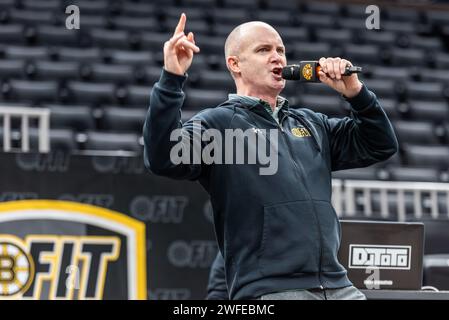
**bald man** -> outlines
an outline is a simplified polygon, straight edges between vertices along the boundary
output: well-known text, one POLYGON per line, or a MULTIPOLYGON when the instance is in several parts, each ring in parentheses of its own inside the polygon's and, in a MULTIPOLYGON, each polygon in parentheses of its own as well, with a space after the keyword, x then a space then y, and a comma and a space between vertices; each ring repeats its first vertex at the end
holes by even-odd
POLYGON ((183 13, 172 37, 164 45, 164 67, 159 80, 154 86, 151 94, 150 105, 144 126, 144 161, 147 168, 154 174, 177 179, 197 180, 209 194, 213 209, 215 231, 222 262, 227 291, 229 299, 365 299, 364 295, 354 287, 347 277, 347 272, 337 259, 337 253, 340 243, 340 224, 331 203, 331 171, 367 166, 388 159, 398 150, 398 144, 391 125, 376 96, 354 75, 342 77, 345 67, 352 62, 339 58, 323 58, 319 59, 323 72, 319 74, 321 81, 341 94, 351 106, 351 116, 341 119, 330 118, 306 108, 292 108, 280 94, 285 85, 280 73, 286 64, 285 48, 281 38, 274 28, 264 22, 249 22, 236 27, 227 38, 225 45, 225 55, 227 66, 235 82, 237 93, 230 94, 228 100, 213 108, 204 109, 183 125, 180 114, 184 98, 183 86, 187 78, 187 72, 195 55, 200 52, 192 33, 185 34, 186 17, 183 13), (262 150, 268 151, 276 169, 267 173, 262 150), (239 150, 233 143, 239 141, 245 155, 243 163, 236 160, 239 150), (221 161, 220 154, 233 161, 221 161), (248 160, 256 153, 256 163, 248 160))

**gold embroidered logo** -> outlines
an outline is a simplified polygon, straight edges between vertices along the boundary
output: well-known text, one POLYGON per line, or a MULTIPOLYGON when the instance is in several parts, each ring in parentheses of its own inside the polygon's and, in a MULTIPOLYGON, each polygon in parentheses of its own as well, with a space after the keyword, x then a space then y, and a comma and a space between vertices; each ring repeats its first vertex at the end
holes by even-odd
POLYGON ((312 76, 312 68, 311 64, 305 64, 302 70, 303 77, 307 80, 311 80, 312 76))
POLYGON ((294 136, 299 137, 309 137, 311 136, 309 131, 305 128, 292 128, 291 131, 294 136))

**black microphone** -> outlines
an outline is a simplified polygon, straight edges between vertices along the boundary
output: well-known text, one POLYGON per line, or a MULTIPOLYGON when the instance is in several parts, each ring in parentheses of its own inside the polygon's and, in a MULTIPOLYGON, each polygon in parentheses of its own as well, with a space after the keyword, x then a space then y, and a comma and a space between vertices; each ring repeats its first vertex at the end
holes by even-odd
MULTIPOLYGON (((301 82, 320 82, 318 72, 322 69, 318 61, 302 61, 298 64, 288 65, 282 69, 282 78, 288 80, 298 80, 301 82)), ((357 66, 352 66, 348 65, 345 70, 342 76, 348 76, 354 73, 362 73, 362 68, 357 66)))

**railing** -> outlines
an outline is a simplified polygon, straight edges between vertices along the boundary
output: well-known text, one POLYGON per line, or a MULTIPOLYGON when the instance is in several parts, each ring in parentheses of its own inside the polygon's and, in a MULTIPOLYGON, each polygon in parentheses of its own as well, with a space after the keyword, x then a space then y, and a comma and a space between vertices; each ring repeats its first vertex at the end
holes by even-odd
POLYGON ((38 118, 38 140, 39 138, 38 147, 39 152, 46 153, 50 151, 49 136, 49 122, 50 110, 42 108, 12 107, 0 107, 0 117, 3 117, 3 151, 7 152, 11 151, 11 135, 12 131, 11 126, 11 118, 16 117, 21 119, 21 149, 24 153, 30 151, 29 134, 29 118, 38 118))
POLYGON ((393 198, 396 207, 397 221, 407 221, 407 215, 413 215, 413 218, 420 219, 423 217, 424 208, 427 207, 431 218, 435 219, 440 218, 449 218, 449 183, 415 182, 379 181, 349 180, 339 180, 335 179, 332 184, 333 190, 333 195, 332 202, 339 216, 353 216, 360 213, 367 217, 370 217, 375 214, 382 218, 391 219, 389 198, 393 198), (380 210, 376 213, 373 209, 373 195, 378 193, 380 210), (406 210, 406 195, 409 195, 413 200, 412 207, 412 212, 406 210), (439 209, 440 200, 442 200, 444 210, 439 209))

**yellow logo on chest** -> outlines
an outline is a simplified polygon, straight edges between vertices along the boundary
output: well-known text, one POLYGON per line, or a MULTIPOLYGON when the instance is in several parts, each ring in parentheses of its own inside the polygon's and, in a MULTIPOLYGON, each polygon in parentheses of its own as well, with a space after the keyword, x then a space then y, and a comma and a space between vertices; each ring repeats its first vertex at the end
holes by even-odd
POLYGON ((291 131, 294 136, 299 137, 310 137, 311 135, 309 131, 305 128, 292 128, 291 131))

